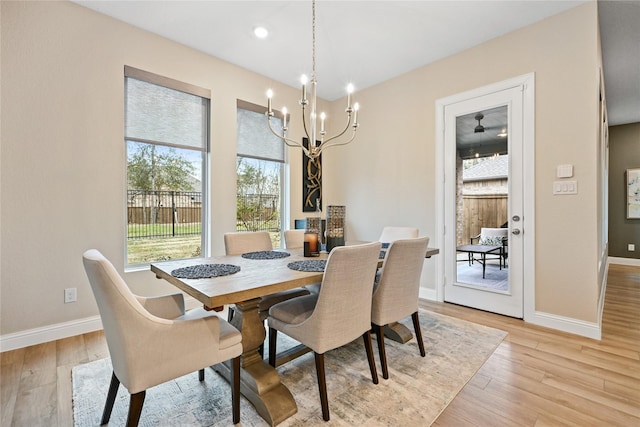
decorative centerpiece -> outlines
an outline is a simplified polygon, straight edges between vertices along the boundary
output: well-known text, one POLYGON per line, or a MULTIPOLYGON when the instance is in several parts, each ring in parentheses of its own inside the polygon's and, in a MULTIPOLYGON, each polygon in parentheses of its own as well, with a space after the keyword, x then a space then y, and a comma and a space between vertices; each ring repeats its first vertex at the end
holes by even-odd
POLYGON ((345 222, 346 206, 331 206, 331 205, 327 207, 326 230, 326 248, 327 252, 331 252, 332 249, 337 246, 345 246, 345 222))

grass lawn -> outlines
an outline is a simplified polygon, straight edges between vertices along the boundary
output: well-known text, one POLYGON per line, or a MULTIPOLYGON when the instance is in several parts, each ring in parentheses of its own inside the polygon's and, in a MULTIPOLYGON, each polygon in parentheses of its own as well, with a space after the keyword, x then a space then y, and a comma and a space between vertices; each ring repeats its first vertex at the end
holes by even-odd
MULTIPOLYGON (((201 256, 201 242, 199 234, 193 236, 173 237, 134 239, 128 240, 128 265, 143 264, 158 261, 192 258, 201 256)), ((281 248, 281 236, 279 232, 270 232, 272 242, 274 248, 281 248)))

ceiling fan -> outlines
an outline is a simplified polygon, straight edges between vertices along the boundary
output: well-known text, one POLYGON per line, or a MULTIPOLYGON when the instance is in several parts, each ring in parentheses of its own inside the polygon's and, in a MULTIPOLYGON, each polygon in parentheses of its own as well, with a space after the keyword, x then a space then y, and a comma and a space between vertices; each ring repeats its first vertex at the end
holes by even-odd
POLYGON ((478 125, 474 128, 474 133, 482 133, 484 132, 486 128, 480 123, 484 116, 483 114, 479 112, 475 115, 474 119, 478 121, 478 125))

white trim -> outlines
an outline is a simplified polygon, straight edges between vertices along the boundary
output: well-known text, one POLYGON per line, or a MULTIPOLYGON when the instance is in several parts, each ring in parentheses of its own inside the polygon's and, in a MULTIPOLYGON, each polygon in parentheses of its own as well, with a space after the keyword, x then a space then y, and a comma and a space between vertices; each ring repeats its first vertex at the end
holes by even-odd
POLYGON ((438 301, 437 298, 437 289, 433 289, 425 288, 421 287, 419 290, 419 299, 427 300, 432 301, 438 301))
POLYGON ((558 330, 598 340, 601 340, 601 328, 598 323, 588 322, 582 320, 560 316, 553 314, 535 311, 527 322, 533 324, 558 330))
POLYGON ((601 332, 602 329, 602 322, 604 306, 608 276, 609 263, 607 259, 608 258, 604 258, 605 262, 604 271, 602 278, 601 288, 599 297, 598 306, 598 325, 601 332))
POLYGON ((636 266, 640 267, 640 259, 631 258, 613 257, 608 257, 608 260, 609 264, 616 264, 621 265, 636 266))
POLYGON ((93 316, 87 318, 46 326, 0 336, 0 352, 2 352, 30 346, 78 335, 103 329, 100 316, 93 316))
MULTIPOLYGON (((436 140, 435 155, 437 160, 435 170, 436 194, 436 235, 438 239, 436 246, 440 247, 442 251, 445 232, 444 205, 444 160, 444 122, 444 111, 446 106, 470 99, 519 86, 523 88, 523 197, 523 230, 526 226, 523 252, 525 261, 523 275, 523 308, 524 320, 536 318, 535 304, 535 171, 535 72, 523 75, 437 100, 436 105, 436 140)), ((436 301, 444 301, 445 269, 445 256, 441 256, 436 264, 436 301)))

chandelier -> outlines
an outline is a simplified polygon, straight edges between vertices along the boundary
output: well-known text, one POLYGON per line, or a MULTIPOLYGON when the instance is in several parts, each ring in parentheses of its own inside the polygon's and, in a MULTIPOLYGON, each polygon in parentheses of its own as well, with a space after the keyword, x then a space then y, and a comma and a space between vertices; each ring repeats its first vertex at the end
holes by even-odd
POLYGON ((353 84, 348 84, 347 89, 346 125, 343 130, 334 136, 326 138, 325 123, 326 116, 323 111, 320 115, 320 130, 317 129, 316 88, 317 84, 316 73, 316 21, 315 0, 312 0, 312 69, 310 82, 305 74, 301 77, 302 89, 302 96, 299 102, 302 109, 302 119, 304 131, 309 141, 308 148, 301 143, 287 137, 287 108, 283 107, 282 112, 284 117, 281 135, 273 129, 271 118, 275 116, 272 107, 273 92, 270 88, 267 92, 268 105, 266 114, 270 131, 277 137, 283 140, 287 146, 301 148, 306 156, 315 160, 327 148, 350 143, 355 138, 357 129, 359 125, 357 119, 359 106, 357 102, 352 105, 353 84), (352 127, 352 133, 349 139, 339 139, 352 127), (310 84, 310 98, 307 98, 307 84, 310 84))

